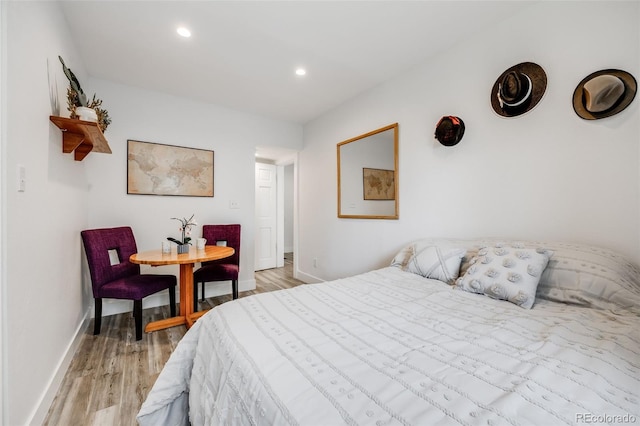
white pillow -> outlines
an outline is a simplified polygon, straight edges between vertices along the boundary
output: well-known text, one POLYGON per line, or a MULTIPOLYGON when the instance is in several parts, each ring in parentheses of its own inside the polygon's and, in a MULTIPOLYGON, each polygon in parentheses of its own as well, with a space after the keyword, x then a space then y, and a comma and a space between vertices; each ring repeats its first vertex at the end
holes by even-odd
POLYGON ((538 298, 565 303, 612 311, 618 313, 628 311, 640 316, 640 267, 624 256, 610 249, 578 244, 558 243, 547 246, 554 250, 554 254, 543 274, 538 289, 538 298))
POLYGON ((462 277, 471 265, 470 261, 475 258, 481 248, 501 242, 521 245, 525 248, 545 247, 554 253, 542 275, 537 288, 536 298, 609 311, 622 314, 629 312, 640 316, 640 266, 625 256, 607 248, 573 243, 546 241, 507 241, 495 238, 458 239, 452 238, 429 238, 415 241, 402 248, 393 259, 392 265, 404 269, 414 253, 414 246, 440 246, 464 248, 466 253, 462 260, 459 273, 462 277))
MULTIPOLYGON (((456 248, 464 250, 466 252, 468 248, 471 244, 470 240, 466 240, 443 238, 427 238, 414 241, 401 248, 396 254, 391 262, 390 266, 400 267, 406 271, 406 266, 418 249, 431 246, 452 249, 456 248)), ((463 265, 464 263, 464 256, 463 258, 463 265)))
POLYGON ((544 248, 528 249, 522 244, 516 243, 510 244, 498 243, 491 246, 482 247, 471 261, 464 275, 456 281, 456 286, 463 290, 486 295, 496 299, 506 300, 524 308, 530 309, 535 301, 536 291, 543 272, 546 267, 553 252, 544 248))
POLYGON ((442 246, 422 246, 417 244, 412 246, 413 254, 409 259, 403 269, 410 272, 429 278, 439 280, 449 284, 454 284, 455 280, 459 275, 460 265, 466 250, 461 248, 450 248, 442 246))

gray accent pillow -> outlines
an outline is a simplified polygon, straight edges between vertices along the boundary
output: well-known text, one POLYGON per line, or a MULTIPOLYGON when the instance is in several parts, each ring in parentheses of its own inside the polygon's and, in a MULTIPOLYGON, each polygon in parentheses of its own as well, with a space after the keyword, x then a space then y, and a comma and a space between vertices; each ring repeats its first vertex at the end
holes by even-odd
POLYGON ((498 243, 493 245, 480 248, 477 255, 471 259, 470 264, 464 275, 456 281, 456 286, 462 290, 486 295, 495 299, 506 300, 521 307, 529 309, 533 306, 536 295, 536 291, 542 275, 553 252, 545 248, 525 248, 524 244, 516 243, 511 244, 503 243, 498 243))

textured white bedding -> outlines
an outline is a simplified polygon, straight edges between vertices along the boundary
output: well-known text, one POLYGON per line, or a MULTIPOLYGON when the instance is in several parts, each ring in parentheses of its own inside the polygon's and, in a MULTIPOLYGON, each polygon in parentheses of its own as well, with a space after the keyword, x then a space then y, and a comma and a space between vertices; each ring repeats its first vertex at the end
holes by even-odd
POLYGON ((186 334, 162 372, 137 417, 141 425, 285 425, 397 425, 541 425, 640 422, 640 316, 538 300, 530 311, 509 303, 452 288, 440 281, 430 280, 392 266, 349 278, 247 297, 218 306, 202 317, 186 334))

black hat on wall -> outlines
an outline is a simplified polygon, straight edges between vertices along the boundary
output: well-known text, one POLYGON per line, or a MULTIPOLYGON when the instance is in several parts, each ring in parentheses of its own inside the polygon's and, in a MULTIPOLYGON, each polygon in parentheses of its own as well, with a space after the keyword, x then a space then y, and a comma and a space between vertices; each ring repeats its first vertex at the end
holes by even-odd
POLYGON ((435 133, 435 137, 442 145, 449 146, 453 146, 460 142, 464 134, 465 128, 464 122, 459 117, 453 116, 443 116, 436 125, 435 133))
POLYGON ((573 96, 573 108, 577 115, 584 119, 591 120, 599 119, 611 116, 620 112, 630 105, 634 98, 637 90, 637 83, 634 77, 630 73, 616 69, 605 69, 593 73, 584 78, 578 85, 575 90, 573 96))
POLYGON ((491 103, 494 110, 498 114, 505 117, 514 117, 523 114, 532 109, 537 105, 542 98, 545 92, 547 84, 547 77, 545 71, 537 64, 530 62, 524 62, 513 66, 502 73, 498 78, 494 84, 491 91, 491 103))

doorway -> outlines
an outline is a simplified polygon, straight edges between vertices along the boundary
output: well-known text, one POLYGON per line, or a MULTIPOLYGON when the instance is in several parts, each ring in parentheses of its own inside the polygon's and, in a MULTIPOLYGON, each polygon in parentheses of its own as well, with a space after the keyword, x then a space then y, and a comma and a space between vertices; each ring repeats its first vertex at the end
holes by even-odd
POLYGON ((285 257, 289 259, 293 258, 292 266, 294 278, 296 276, 297 260, 294 255, 297 246, 296 227, 297 220, 296 216, 297 190, 295 183, 297 174, 297 151, 268 148, 256 148, 255 183, 255 270, 259 271, 273 268, 281 268, 285 266, 285 257))
POLYGON ((277 173, 278 167, 274 165, 256 161, 255 169, 255 270, 258 271, 277 267, 279 262, 278 249, 279 229, 278 224, 279 220, 278 211, 278 184, 277 173))

